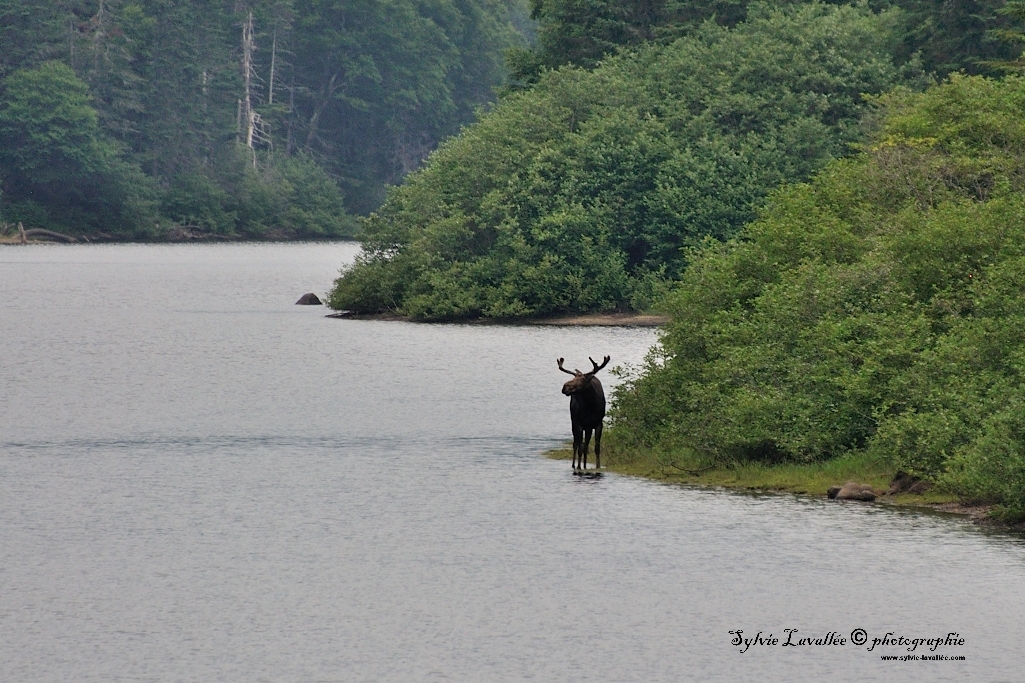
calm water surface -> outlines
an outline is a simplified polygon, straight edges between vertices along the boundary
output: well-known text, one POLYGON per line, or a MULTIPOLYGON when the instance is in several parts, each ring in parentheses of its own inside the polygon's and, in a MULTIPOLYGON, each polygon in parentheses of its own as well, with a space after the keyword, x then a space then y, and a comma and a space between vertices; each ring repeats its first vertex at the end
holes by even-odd
POLYGON ((1025 681, 1025 544, 1014 535, 983 532, 955 518, 785 496, 755 496, 674 487, 610 475, 596 481, 571 476, 569 463, 548 461, 538 454, 569 436, 568 409, 555 359, 565 355, 571 367, 608 353, 616 364, 638 362, 655 339, 651 330, 434 325, 325 319, 323 308, 292 305, 307 290, 323 294, 356 247, 346 244, 256 245, 0 246, 0 681, 822 681, 1025 681), (786 627, 811 637, 863 628, 870 637, 960 634, 965 645, 915 653, 965 656, 965 661, 883 662, 879 655, 908 655, 902 647, 830 646, 736 648, 728 631, 784 637, 786 627))

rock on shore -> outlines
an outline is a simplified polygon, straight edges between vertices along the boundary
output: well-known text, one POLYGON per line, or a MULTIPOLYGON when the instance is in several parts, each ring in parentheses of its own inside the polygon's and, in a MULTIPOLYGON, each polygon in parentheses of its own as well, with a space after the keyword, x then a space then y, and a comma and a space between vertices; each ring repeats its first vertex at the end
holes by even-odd
POLYGON ((864 484, 859 484, 853 481, 848 481, 843 487, 833 487, 826 493, 830 499, 867 501, 874 501, 878 495, 873 491, 871 486, 864 484))

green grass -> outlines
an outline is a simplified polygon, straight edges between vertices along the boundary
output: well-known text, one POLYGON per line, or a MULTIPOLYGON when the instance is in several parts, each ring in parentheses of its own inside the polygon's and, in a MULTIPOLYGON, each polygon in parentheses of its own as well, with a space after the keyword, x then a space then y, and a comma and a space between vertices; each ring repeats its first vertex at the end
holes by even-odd
MULTIPOLYGON (((710 466, 688 453, 663 453, 625 449, 616 443, 614 437, 603 443, 603 469, 616 473, 674 483, 745 490, 785 492, 826 497, 829 487, 840 486, 850 480, 869 485, 878 493, 886 492, 896 471, 892 465, 873 459, 862 453, 854 453, 823 462, 766 464, 749 462, 730 466, 710 466)), ((882 496, 879 501, 906 506, 919 506, 958 502, 958 497, 944 492, 931 490, 921 494, 903 494, 882 496)), ((563 460, 572 459, 572 446, 568 445, 546 452, 546 457, 563 460)), ((593 467, 593 451, 587 461, 593 467)))

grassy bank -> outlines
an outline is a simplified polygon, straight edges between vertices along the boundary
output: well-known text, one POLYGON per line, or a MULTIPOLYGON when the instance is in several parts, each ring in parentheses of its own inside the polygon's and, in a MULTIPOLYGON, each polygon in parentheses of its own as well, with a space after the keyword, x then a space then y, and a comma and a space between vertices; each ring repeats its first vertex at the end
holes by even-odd
MULTIPOLYGON (((850 481, 871 485, 874 491, 885 494, 896 472, 894 465, 881 462, 861 452, 823 462, 770 464, 746 462, 727 467, 721 466, 710 467, 687 453, 660 453, 653 451, 639 452, 625 449, 616 444, 614 437, 603 444, 603 470, 671 483, 742 490, 779 492, 826 497, 828 488, 850 481)), ((904 493, 880 496, 876 502, 906 506, 927 506, 953 512, 970 513, 978 509, 961 504, 956 495, 930 489, 922 494, 904 493)), ((545 455, 551 459, 571 460, 571 445, 567 446, 549 451, 545 455)), ((594 463, 592 452, 589 458, 589 467, 594 463)))

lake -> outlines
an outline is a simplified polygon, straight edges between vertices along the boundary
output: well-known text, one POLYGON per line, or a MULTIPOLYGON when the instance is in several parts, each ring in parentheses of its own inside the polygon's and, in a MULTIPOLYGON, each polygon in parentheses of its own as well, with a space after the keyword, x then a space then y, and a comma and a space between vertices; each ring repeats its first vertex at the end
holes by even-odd
MULTIPOLYGON (((1025 620, 1025 544, 1019 535, 987 531, 951 516, 783 495, 754 495, 667 485, 611 474, 595 480, 572 476, 570 463, 540 455, 569 437, 569 413, 555 359, 565 355, 569 367, 587 367, 587 356, 612 355, 612 365, 638 364, 657 337, 651 329, 422 324, 328 319, 324 308, 293 305, 304 292, 324 293, 357 247, 350 243, 291 244, 2 246, 0 255, 0 680, 5 681, 770 681, 1021 681, 1025 620), (835 644, 734 646, 732 631, 786 640, 786 629, 835 644), (890 632, 894 638, 958 637, 962 645, 870 645, 890 632), (881 655, 963 657, 964 661, 882 661, 881 655)), ((606 390, 618 380, 605 370, 606 390)))

